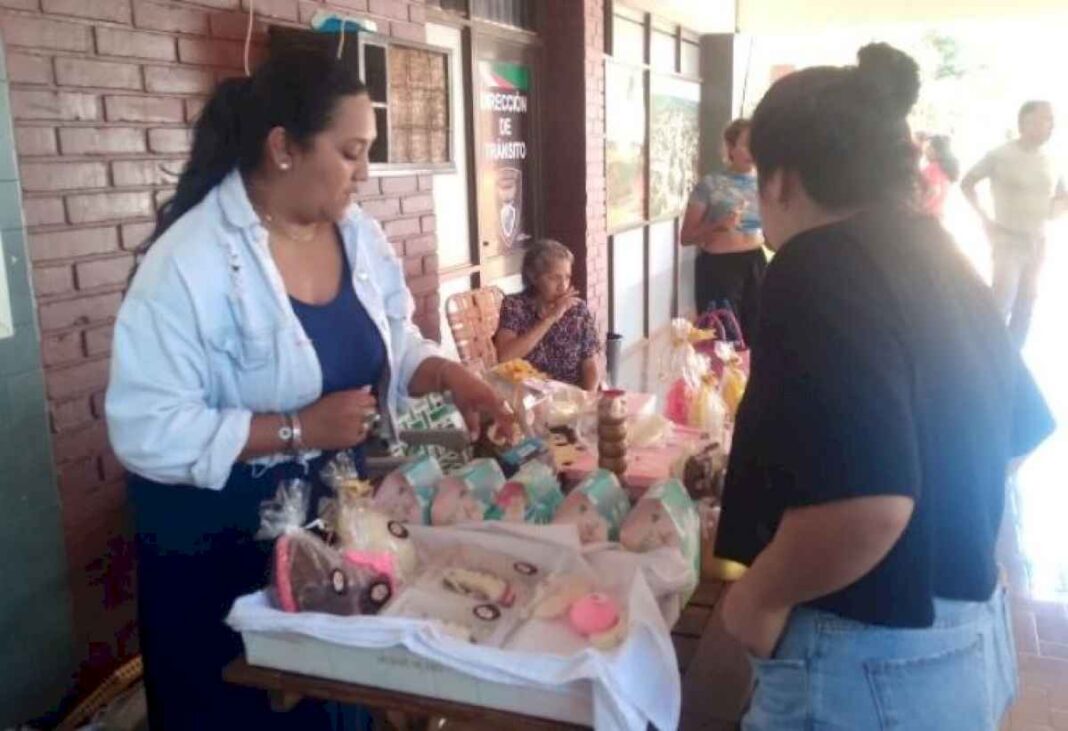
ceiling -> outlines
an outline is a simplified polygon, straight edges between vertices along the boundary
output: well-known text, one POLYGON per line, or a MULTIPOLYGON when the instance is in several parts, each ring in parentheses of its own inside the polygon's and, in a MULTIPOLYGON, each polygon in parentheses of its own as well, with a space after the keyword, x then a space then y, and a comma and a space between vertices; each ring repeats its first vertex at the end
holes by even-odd
MULTIPOLYGON (((846 25, 871 25, 891 23, 925 23, 1016 18, 1041 18, 1068 15, 1068 4, 1063 0, 930 0, 813 0, 806 2, 795 0, 738 0, 737 28, 743 32, 761 33, 774 32, 795 32, 800 29, 838 27, 846 25)), ((701 0, 695 0, 689 4, 700 5, 701 0)))
POLYGON ((627 5, 675 22, 700 33, 728 33, 737 30, 748 33, 794 32, 805 29, 892 23, 927 22, 949 22, 965 20, 991 20, 1007 18, 1056 18, 1061 21, 1068 21, 1068 3, 1064 0, 717 0, 716 0, 621 0, 627 5))

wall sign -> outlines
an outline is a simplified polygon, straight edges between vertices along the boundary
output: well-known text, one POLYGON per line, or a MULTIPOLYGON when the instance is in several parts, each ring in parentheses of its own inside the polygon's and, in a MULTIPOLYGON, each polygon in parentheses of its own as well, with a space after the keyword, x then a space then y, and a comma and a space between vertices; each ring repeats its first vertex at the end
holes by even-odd
POLYGON ((479 183, 482 199, 493 203, 495 232, 500 253, 505 253, 530 239, 528 183, 531 136, 530 69, 524 65, 499 61, 480 61, 479 66, 479 98, 478 103, 482 144, 479 183))

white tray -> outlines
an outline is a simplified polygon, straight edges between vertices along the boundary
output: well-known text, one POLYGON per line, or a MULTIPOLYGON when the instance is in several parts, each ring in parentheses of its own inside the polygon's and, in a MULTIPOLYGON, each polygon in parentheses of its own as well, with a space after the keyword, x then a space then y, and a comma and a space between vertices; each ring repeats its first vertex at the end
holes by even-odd
POLYGON ((418 656, 401 646, 385 649, 371 649, 340 645, 297 634, 246 631, 242 633, 248 664, 424 696, 588 726, 593 726, 592 684, 587 680, 551 688, 509 685, 483 680, 418 656))

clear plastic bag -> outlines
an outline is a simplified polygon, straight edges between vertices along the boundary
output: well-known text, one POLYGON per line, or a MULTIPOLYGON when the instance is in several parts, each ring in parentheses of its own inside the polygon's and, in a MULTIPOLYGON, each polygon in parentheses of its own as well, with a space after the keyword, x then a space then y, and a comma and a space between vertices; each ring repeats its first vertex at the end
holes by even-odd
POLYGON ((698 342, 705 338, 708 334, 696 329, 690 321, 682 318, 676 318, 671 321, 672 338, 670 347, 662 357, 659 368, 659 377, 662 382, 672 384, 681 379, 686 387, 693 389, 697 388, 703 375, 708 368, 694 348, 694 342, 698 342))
POLYGON ((274 540, 270 594, 276 606, 287 612, 301 612, 308 611, 344 615, 377 613, 392 597, 393 587, 390 577, 383 572, 346 561, 340 552, 303 527, 308 515, 311 485, 303 480, 289 480, 281 483, 274 497, 260 504, 260 528, 256 535, 257 539, 274 540))
POLYGON ((389 576, 393 587, 408 581, 415 572, 417 562, 416 551, 407 529, 401 522, 393 520, 375 508, 370 500, 366 498, 340 500, 337 534, 344 557, 352 563, 376 570, 389 576))
POLYGON ((270 594, 278 607, 287 612, 316 612, 346 616, 377 613, 393 596, 393 585, 388 576, 381 571, 352 563, 316 536, 306 531, 300 530, 284 534, 276 540, 270 594))
POLYGON ((702 514, 679 479, 669 479, 650 488, 631 510, 620 529, 620 542, 626 549, 637 552, 645 552, 664 547, 677 548, 693 569, 692 578, 685 593, 687 598, 696 587, 700 570, 702 523, 702 514))
POLYGON ((303 529, 308 517, 311 492, 311 485, 304 480, 293 479, 280 482, 274 497, 260 503, 260 528, 255 536, 256 540, 273 540, 287 533, 303 529))

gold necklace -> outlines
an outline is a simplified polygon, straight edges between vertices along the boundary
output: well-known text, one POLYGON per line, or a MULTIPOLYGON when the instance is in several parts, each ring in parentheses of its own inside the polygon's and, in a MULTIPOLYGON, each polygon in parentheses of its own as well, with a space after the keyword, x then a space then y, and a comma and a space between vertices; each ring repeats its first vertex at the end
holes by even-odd
POLYGON ((311 224, 309 233, 295 234, 288 224, 284 224, 276 220, 274 216, 257 206, 252 206, 260 216, 269 229, 271 229, 292 241, 302 244, 306 244, 314 240, 320 229, 320 223, 311 224))

